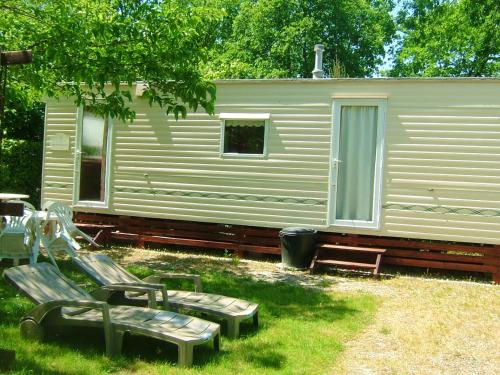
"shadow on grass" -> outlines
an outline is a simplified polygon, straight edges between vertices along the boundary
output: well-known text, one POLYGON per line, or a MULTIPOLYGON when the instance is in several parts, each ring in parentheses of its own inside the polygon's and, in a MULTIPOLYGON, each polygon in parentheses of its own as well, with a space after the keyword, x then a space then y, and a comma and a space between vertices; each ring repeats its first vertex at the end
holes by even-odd
POLYGON ((407 267, 390 265, 387 265, 382 268, 383 273, 389 273, 393 275, 412 277, 419 277, 429 279, 451 280, 460 281, 466 281, 490 284, 492 283, 492 278, 491 274, 467 271, 449 270, 444 270, 424 268, 407 267))
MULTIPOLYGON (((318 289, 306 288, 284 282, 274 282, 256 281, 248 277, 236 276, 233 272, 226 270, 224 265, 214 263, 209 266, 210 272, 205 271, 203 279, 205 292, 231 296, 255 302, 260 305, 260 326, 258 330, 253 329, 251 319, 241 323, 241 340, 230 340, 223 336, 222 353, 216 354, 210 344, 195 347, 194 364, 202 367, 208 363, 219 364, 225 357, 235 355, 232 351, 237 350, 241 342, 241 352, 236 354, 252 366, 263 369, 278 370, 287 364, 287 349, 282 347, 266 332, 282 319, 296 321, 298 326, 302 322, 310 322, 330 324, 341 319, 346 322, 361 315, 363 311, 353 308, 348 299, 325 293, 318 289), (244 340, 256 335, 265 336, 267 341, 258 343, 244 340), (226 341, 228 349, 223 346, 226 341)), ((87 360, 96 360, 100 363, 105 350, 103 332, 97 329, 68 329, 52 331, 47 337, 48 346, 41 347, 35 355, 49 358, 60 352, 77 351, 87 360)), ((113 368, 133 371, 136 361, 141 361, 177 364, 177 346, 165 342, 141 336, 126 336, 122 356, 111 361, 113 368)), ((0 331, 4 324, 14 324, 34 306, 3 280, 0 283, 0 297, 3 301, 0 305, 0 331)), ((77 269, 69 260, 58 261, 61 272, 89 291, 97 287, 77 269)), ((154 272, 147 263, 140 262, 129 268, 132 272, 142 277, 154 272)), ((22 368, 31 370, 35 373, 49 373, 39 364, 30 360, 22 362, 22 368)), ((160 267, 164 268, 164 262, 179 261, 174 257, 162 256, 160 267)), ((223 334, 226 326, 221 321, 223 334)), ((23 346, 25 341, 20 341, 23 346)), ((4 269, 0 266, 0 272, 4 269)))
MULTIPOLYGON (((239 275, 231 270, 231 265, 218 259, 183 258, 179 259, 174 255, 162 254, 153 261, 135 261, 133 266, 127 267, 130 272, 141 278, 145 277, 157 271, 191 272, 195 273, 202 270, 204 292, 224 295, 248 300, 259 304, 264 312, 274 317, 300 317, 325 320, 330 322, 337 319, 343 319, 346 315, 354 313, 347 305, 347 301, 341 298, 335 298, 317 288, 306 288, 299 286, 297 282, 293 282, 294 276, 288 277, 292 282, 284 281, 268 282, 255 280, 249 277, 239 275)), ((177 289, 192 290, 193 286, 189 281, 174 282, 168 281, 167 286, 171 289, 177 289)), ((107 253, 119 261, 128 255, 128 250, 133 253, 138 250, 121 248, 107 253)))
POLYGON ((245 344, 245 350, 242 354, 245 361, 251 363, 255 367, 259 368, 266 369, 278 370, 285 367, 287 361, 287 357, 278 351, 274 345, 263 343, 256 344, 250 343, 245 344))
MULTIPOLYGON (((223 256, 224 252, 221 250, 194 250, 184 247, 164 247, 156 248, 162 254, 156 258, 161 260, 162 264, 157 266, 166 269, 186 269, 195 271, 198 266, 206 267, 207 269, 222 270, 228 265, 220 261, 216 259, 204 259, 200 260, 197 256, 202 255, 223 256), (184 257, 178 257, 177 254, 182 254, 184 257), (194 257, 188 257, 191 252, 194 257)), ((467 281, 491 284, 492 280, 491 274, 478 272, 467 271, 445 270, 387 265, 383 264, 380 279, 389 279, 398 276, 421 277, 432 279, 443 279, 461 281, 467 281)), ((317 273, 327 275, 357 278, 373 278, 372 274, 368 272, 361 272, 331 268, 320 269, 317 273)), ((116 259, 122 259, 135 252, 141 251, 135 248, 123 246, 107 249, 106 252, 116 259)), ((279 263, 280 257, 276 255, 266 254, 252 254, 248 259, 264 260, 270 262, 279 263)), ((144 265, 150 265, 146 262, 140 262, 144 265)), ((230 260, 235 258, 230 257, 230 260)))

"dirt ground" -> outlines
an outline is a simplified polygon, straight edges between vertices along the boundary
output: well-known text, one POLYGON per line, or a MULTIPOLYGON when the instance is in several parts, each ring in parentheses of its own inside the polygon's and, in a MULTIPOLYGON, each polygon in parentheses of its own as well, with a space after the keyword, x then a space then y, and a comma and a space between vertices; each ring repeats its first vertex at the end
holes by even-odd
POLYGON ((283 269, 279 263, 247 260, 236 260, 230 257, 220 257, 187 253, 141 250, 130 248, 117 248, 107 251, 126 265, 142 265, 157 269, 182 271, 193 269, 202 274, 215 270, 223 270, 268 281, 283 281, 303 286, 337 291, 369 293, 380 297, 381 304, 376 315, 375 322, 367 327, 356 339, 347 343, 345 352, 332 374, 454 374, 497 374, 500 366, 500 287, 478 282, 447 280, 440 278, 397 276, 389 277, 379 280, 351 276, 325 275, 311 275, 307 272, 283 269))

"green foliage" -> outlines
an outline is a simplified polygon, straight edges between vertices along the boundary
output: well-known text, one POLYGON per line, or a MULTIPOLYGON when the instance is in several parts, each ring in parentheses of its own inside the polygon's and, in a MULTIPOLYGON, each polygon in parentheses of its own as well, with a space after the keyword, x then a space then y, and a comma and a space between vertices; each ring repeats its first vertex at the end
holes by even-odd
POLYGON ((393 3, 389 0, 255 0, 245 0, 238 2, 231 0, 220 0, 221 7, 226 9, 227 16, 221 25, 215 30, 217 45, 212 51, 211 58, 207 68, 213 78, 251 78, 310 77, 314 66, 314 44, 321 43, 325 45, 324 61, 325 71, 336 70, 335 61, 341 61, 346 75, 358 77, 366 76, 374 72, 384 53, 384 44, 390 41, 395 29, 390 13, 393 3))
POLYGON ((39 189, 41 178, 42 156, 42 142, 38 141, 3 139, 2 162, 0 165, 0 191, 5 192, 21 193, 30 195, 29 201, 37 207, 40 202, 40 189, 39 189))
POLYGON ((0 5, 0 44, 4 50, 33 48, 33 64, 9 67, 9 86, 14 87, 28 86, 52 97, 63 95, 74 97, 76 102, 93 108, 97 113, 126 120, 136 115, 127 105, 132 99, 128 86, 137 81, 143 81, 146 86, 145 95, 152 104, 157 104, 176 116, 186 115, 186 107, 195 110, 200 106, 210 113, 213 109, 215 86, 201 75, 200 68, 207 56, 207 49, 213 40, 210 32, 222 13, 210 5, 210 1, 196 2, 185 0, 156 0, 152 1, 120 0, 101 1, 81 0, 70 1, 62 0, 43 1, 4 0, 0 5))
POLYGON ((394 76, 500 76, 500 68, 500 3, 496 0, 412 0, 405 2, 403 8, 398 16, 400 39, 395 51, 396 55, 394 66, 390 74, 394 76))
POLYGON ((233 266, 238 266, 240 262, 240 258, 237 255, 230 251, 226 249, 224 249, 224 253, 223 254, 224 258, 229 259, 230 259, 233 266))
POLYGON ((43 137, 44 116, 45 108, 45 104, 38 102, 30 102, 26 103, 23 99, 18 97, 17 92, 10 91, 6 96, 7 100, 4 121, 2 122, 1 127, 3 131, 3 137, 13 139, 21 139, 37 141, 42 141, 43 137))

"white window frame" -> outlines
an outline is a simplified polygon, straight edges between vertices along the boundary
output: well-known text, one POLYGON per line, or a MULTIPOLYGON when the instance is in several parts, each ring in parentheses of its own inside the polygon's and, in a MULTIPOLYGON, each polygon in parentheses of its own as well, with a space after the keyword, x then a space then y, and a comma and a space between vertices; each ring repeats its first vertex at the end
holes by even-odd
POLYGON ((379 230, 381 226, 382 189, 384 158, 384 153, 386 122, 387 98, 375 97, 368 97, 358 98, 354 97, 352 98, 334 98, 333 103, 333 129, 331 137, 330 173, 329 178, 329 201, 327 217, 328 225, 335 227, 341 227, 370 229, 379 230), (340 140, 341 110, 342 106, 378 106, 377 127, 377 132, 373 200, 373 213, 371 221, 351 220, 339 220, 335 219, 336 213, 337 185, 338 171, 338 162, 340 147, 340 140))
POLYGON ((104 184, 105 194, 104 201, 97 201, 79 200, 80 186, 81 157, 84 111, 84 107, 80 106, 78 109, 77 120, 75 146, 75 156, 73 194, 73 206, 78 207, 101 208, 109 208, 109 203, 111 180, 111 155, 114 130, 113 121, 109 116, 106 118, 107 122, 107 130, 106 161, 106 172, 104 184))
POLYGON ((229 157, 230 158, 234 157, 237 158, 253 158, 262 159, 267 158, 268 154, 268 146, 269 130, 271 118, 270 113, 220 113, 219 117, 220 121, 221 128, 220 147, 220 156, 223 158, 229 157), (224 153, 225 129, 225 120, 249 120, 264 121, 264 136, 263 153, 261 154, 230 153, 224 153))

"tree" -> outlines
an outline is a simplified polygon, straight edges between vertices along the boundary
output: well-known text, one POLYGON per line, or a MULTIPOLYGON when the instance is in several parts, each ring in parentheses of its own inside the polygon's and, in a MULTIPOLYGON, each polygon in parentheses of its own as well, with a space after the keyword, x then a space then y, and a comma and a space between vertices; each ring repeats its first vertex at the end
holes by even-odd
POLYGON ((359 77, 370 75, 375 69, 384 53, 384 44, 389 42, 394 32, 394 24, 389 13, 393 3, 389 0, 247 0, 239 2, 232 0, 220 0, 221 7, 226 9, 227 15, 224 26, 217 29, 216 47, 212 51, 210 62, 207 69, 213 77, 224 78, 310 77, 314 66, 313 48, 316 43, 325 44, 324 63, 327 72, 340 61, 347 75, 359 77))
POLYGON ((9 89, 20 91, 29 88, 38 92, 43 92, 50 97, 62 95, 74 97, 76 104, 89 106, 99 113, 124 120, 133 118, 135 114, 127 105, 132 98, 124 83, 130 85, 139 80, 146 84, 144 95, 153 104, 157 104, 165 108, 167 113, 184 116, 188 107, 195 111, 199 105, 209 112, 213 111, 215 95, 215 86, 201 74, 200 67, 207 57, 207 50, 214 37, 209 32, 218 21, 222 13, 211 6, 209 1, 167 0, 4 0, 0 5, 0 45, 5 50, 32 48, 34 64, 9 68, 9 89))
POLYGON ((500 30, 498 26, 500 22, 500 3, 496 0, 413 0, 405 2, 401 11, 398 16, 399 33, 400 39, 396 46, 394 67, 389 74, 395 76, 500 76, 500 30))

